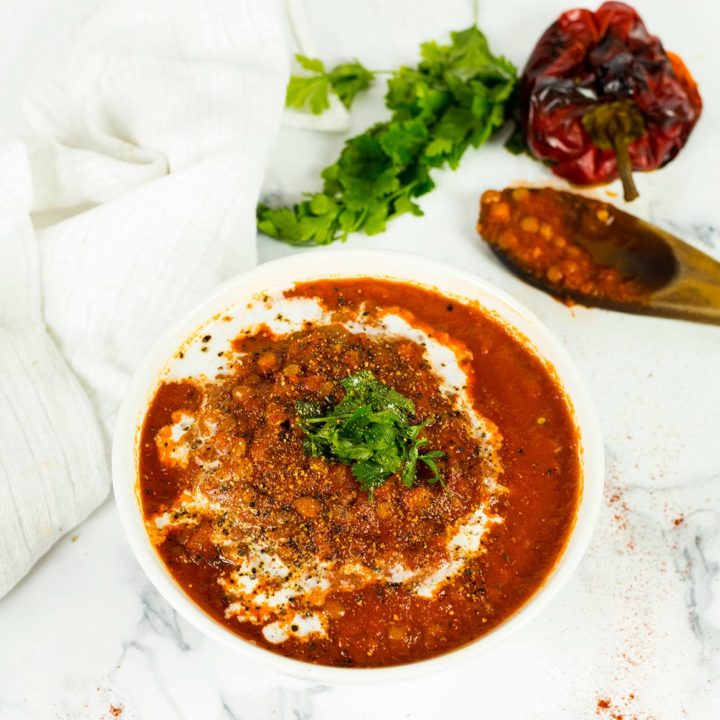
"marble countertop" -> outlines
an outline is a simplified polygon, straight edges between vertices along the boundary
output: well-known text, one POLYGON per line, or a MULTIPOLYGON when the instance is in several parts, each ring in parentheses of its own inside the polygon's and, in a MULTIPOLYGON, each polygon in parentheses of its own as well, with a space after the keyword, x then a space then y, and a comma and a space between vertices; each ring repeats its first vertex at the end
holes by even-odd
MULTIPOLYGON (((448 673, 389 686, 349 688, 304 684, 251 664, 198 634, 157 594, 135 561, 123 534, 112 499, 57 544, 22 583, 0 603, 0 716, 1 720, 133 718, 203 720, 318 720, 368 718, 500 717, 504 720, 712 720, 720 717, 720 334, 719 328, 563 306, 510 276, 476 238, 474 227, 478 196, 485 189, 520 181, 548 182, 545 169, 494 144, 468 154, 457 172, 436 173, 438 188, 423 200, 424 218, 398 218, 383 236, 351 238, 352 246, 398 249, 450 261, 504 288, 533 310, 564 342, 581 370, 596 401, 605 437, 607 464, 605 502, 592 543, 578 571, 551 606, 497 649, 448 673)), ((686 1, 682 18, 672 0, 646 0, 637 4, 651 29, 683 57, 699 81, 707 106, 687 149, 667 169, 637 178, 641 196, 632 211, 665 227, 720 258, 720 204, 717 200, 720 143, 716 134, 720 121, 720 60, 715 49, 720 6, 710 0, 686 1)), ((329 61, 355 55, 376 68, 414 61, 418 42, 471 24, 471 3, 398 0, 393 3, 308 0, 309 20, 319 51, 329 61), (379 12, 390 22, 377 23, 379 12)), ((5 0, 0 15, 0 123, 17 129, 16 97, 36 53, 54 33, 76 21, 96 0, 5 0)), ((318 170, 334 159, 343 137, 285 129, 278 139, 265 187, 266 194, 291 198, 317 184, 318 170)), ((521 65, 540 32, 568 3, 554 0, 535 3, 507 0, 502 3, 480 3, 480 23, 494 48, 521 65)), ((379 88, 360 101, 352 116, 355 131, 384 114, 379 88)), ((258 242, 262 261, 291 253, 293 249, 262 237, 258 242)))

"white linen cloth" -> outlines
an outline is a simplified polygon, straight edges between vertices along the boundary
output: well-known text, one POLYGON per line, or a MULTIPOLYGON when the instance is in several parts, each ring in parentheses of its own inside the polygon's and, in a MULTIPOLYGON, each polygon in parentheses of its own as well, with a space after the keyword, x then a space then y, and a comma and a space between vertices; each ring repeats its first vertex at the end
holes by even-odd
POLYGON ((109 488, 108 452, 113 420, 130 374, 154 338, 218 282, 255 263, 255 208, 269 148, 281 120, 289 64, 280 10, 272 0, 108 0, 48 57, 27 97, 28 138, 25 147, 17 141, 0 142, 0 581, 1 598, 48 548, 99 504, 109 488), (59 210, 66 218, 35 233, 27 213, 59 210))

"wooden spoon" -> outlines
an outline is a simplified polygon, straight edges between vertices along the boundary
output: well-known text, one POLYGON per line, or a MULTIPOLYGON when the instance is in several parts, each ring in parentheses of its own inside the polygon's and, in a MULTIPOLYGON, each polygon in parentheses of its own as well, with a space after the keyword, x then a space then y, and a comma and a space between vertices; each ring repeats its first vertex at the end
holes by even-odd
MULTIPOLYGON (((614 268, 624 277, 633 279, 643 286, 644 292, 639 298, 619 299, 606 295, 589 294, 555 284, 544 275, 533 274, 514 253, 485 236, 497 257, 522 279, 562 299, 569 300, 588 306, 594 306, 625 312, 675 318, 720 325, 720 263, 666 231, 603 202, 569 192, 551 191, 561 210, 559 221, 568 239, 584 248, 596 265, 614 268), (598 213, 607 218, 607 222, 598 222, 598 213)), ((541 191, 528 188, 529 193, 541 191)))

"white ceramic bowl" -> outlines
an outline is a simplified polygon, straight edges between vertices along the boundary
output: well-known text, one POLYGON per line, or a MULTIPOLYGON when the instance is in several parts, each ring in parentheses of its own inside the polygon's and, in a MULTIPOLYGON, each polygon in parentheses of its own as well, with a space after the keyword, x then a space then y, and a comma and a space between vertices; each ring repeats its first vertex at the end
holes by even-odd
POLYGON ((480 654, 501 641, 536 614, 559 592, 578 564, 590 540, 602 498, 604 460, 600 426, 591 399, 579 373, 564 347, 532 313, 501 291, 476 276, 437 261, 401 253, 344 249, 340 251, 311 252, 264 264, 221 285, 205 300, 156 343, 134 376, 119 415, 114 439, 112 465, 115 497, 121 519, 135 556, 158 591, 184 618, 208 636, 250 659, 294 676, 324 683, 362 684, 401 679, 441 670, 480 654), (290 659, 249 643, 211 618, 185 594, 166 569, 147 536, 137 492, 137 448, 145 411, 156 390, 162 372, 181 344, 214 316, 258 293, 290 287, 294 282, 330 277, 376 277, 409 281, 430 287, 459 300, 473 300, 525 337, 536 353, 551 363, 571 403, 579 434, 583 487, 575 524, 564 552, 544 584, 528 602, 496 629, 464 646, 428 660, 386 668, 342 668, 322 666, 290 659))

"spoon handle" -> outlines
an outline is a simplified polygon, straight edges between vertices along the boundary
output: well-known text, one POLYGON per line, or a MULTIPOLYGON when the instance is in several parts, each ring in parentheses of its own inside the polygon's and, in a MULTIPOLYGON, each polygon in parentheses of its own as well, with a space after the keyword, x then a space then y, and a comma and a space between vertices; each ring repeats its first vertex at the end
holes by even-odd
POLYGON ((708 301, 707 295, 699 288, 688 283, 671 290, 656 294, 649 306, 658 312, 654 314, 710 324, 720 325, 720 297, 712 303, 708 301))
POLYGON ((677 276, 667 287, 653 293, 650 304, 660 310, 666 310, 675 317, 713 324, 720 324, 720 264, 713 258, 670 235, 665 236, 671 245, 678 263, 677 276))

